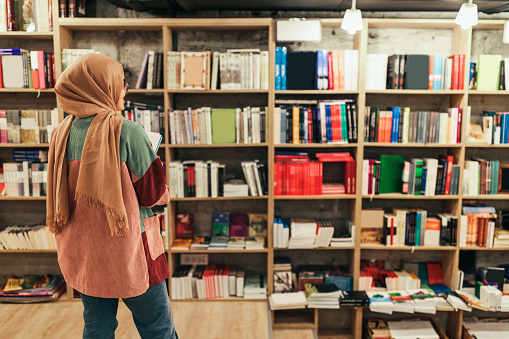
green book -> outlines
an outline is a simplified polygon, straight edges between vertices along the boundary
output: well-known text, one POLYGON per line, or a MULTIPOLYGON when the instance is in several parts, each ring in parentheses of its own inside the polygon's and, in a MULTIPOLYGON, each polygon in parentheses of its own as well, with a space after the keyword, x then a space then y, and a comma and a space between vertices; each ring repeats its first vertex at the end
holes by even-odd
POLYGON ((414 195, 421 195, 422 172, 423 170, 423 161, 419 159, 419 160, 416 161, 415 174, 415 184, 414 195))
POLYGON ((212 215, 212 236, 224 236, 228 237, 229 235, 229 213, 225 212, 227 213, 214 212, 212 215))
POLYGON ((380 158, 381 171, 380 174, 380 194, 387 193, 400 193, 402 190, 402 176, 404 165, 404 155, 381 155, 380 158))
POLYGON ((211 119, 212 139, 212 143, 236 143, 236 109, 211 109, 211 119))
POLYGON ((480 55, 479 58, 477 73, 477 81, 476 90, 495 91, 499 89, 499 85, 500 65, 502 59, 501 55, 480 55))

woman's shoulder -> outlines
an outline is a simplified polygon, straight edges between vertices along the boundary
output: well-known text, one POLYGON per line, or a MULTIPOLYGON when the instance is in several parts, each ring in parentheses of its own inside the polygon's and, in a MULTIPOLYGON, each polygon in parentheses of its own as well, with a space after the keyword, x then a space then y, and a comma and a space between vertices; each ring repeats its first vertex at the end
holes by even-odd
POLYGON ((124 139, 128 140, 132 138, 139 138, 139 137, 144 135, 145 133, 143 126, 140 123, 124 119, 122 123, 121 136, 121 138, 126 138, 124 139))

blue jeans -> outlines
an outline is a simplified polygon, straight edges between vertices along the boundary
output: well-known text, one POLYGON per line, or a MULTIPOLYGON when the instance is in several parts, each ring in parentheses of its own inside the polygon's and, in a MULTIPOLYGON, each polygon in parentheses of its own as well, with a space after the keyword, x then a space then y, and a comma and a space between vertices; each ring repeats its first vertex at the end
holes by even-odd
MULTIPOLYGON (((125 305, 129 308, 132 313, 133 319, 141 338, 160 339, 178 339, 174 323, 165 281, 161 283, 151 287, 143 294, 136 297, 123 299, 125 305)), ((88 296, 84 294, 80 293, 84 307, 84 311, 83 315, 85 324, 83 334, 84 339, 98 338, 103 339, 115 338, 115 331, 119 323, 116 318, 119 298, 103 298, 88 296)))

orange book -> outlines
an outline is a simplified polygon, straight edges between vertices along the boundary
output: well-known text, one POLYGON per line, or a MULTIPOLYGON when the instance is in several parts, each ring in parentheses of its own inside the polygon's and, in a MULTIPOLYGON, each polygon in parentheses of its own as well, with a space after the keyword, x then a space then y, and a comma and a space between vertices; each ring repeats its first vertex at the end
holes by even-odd
POLYGON ((338 66, 339 72, 339 90, 344 90, 345 88, 345 81, 344 77, 345 67, 344 62, 345 64, 344 57, 344 52, 343 50, 339 50, 338 66))
POLYGON ((332 53, 332 65, 333 89, 335 90, 339 90, 339 51, 337 50, 333 50, 332 53))
POLYGON ((295 144, 299 144, 300 140, 299 139, 299 115, 300 117, 299 107, 293 107, 293 143, 295 144))
POLYGON ((338 142, 342 140, 342 135, 341 116, 340 105, 338 104, 334 104, 334 114, 336 122, 336 128, 335 135, 332 139, 336 142, 338 142))
POLYGON ((429 65, 428 90, 433 90, 434 71, 434 56, 435 55, 431 54, 429 56, 429 65))
POLYGON ((192 242, 192 239, 175 239, 175 240, 171 248, 174 249, 188 249, 192 242))
POLYGON ((377 142, 383 142, 384 138, 383 137, 382 130, 383 132, 383 126, 385 122, 384 119, 384 111, 380 111, 379 114, 378 125, 377 142))

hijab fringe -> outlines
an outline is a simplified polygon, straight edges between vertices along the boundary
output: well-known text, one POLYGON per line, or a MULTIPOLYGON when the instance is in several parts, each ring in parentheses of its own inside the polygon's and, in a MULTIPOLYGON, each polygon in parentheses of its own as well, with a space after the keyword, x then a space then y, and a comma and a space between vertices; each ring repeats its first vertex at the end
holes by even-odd
POLYGON ((61 227, 67 224, 68 222, 69 214, 65 212, 60 212, 55 215, 51 215, 47 216, 46 220, 46 224, 49 228, 50 232, 55 233, 57 233, 59 227, 61 227))

